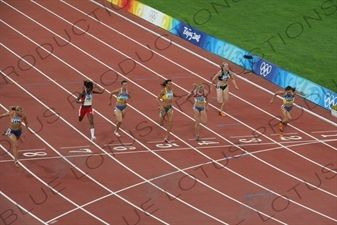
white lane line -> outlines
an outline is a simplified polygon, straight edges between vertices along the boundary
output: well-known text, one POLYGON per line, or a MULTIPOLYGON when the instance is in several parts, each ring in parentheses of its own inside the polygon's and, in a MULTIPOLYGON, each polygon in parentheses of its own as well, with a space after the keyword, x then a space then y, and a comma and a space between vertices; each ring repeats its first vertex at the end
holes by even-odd
POLYGON ((28 151, 32 152, 37 151, 44 151, 47 149, 43 148, 39 148, 41 149, 28 149, 18 150, 18 152, 23 152, 28 151))
MULTIPOLYGON (((145 143, 152 143, 150 144, 157 143, 168 144, 163 140, 156 140, 158 141, 155 140, 153 141, 148 141, 145 143)), ((170 140, 171 142, 175 142, 175 140, 170 140)))
MULTIPOLYGON (((299 133, 297 133, 285 133, 282 135, 295 135, 299 133)), ((270 134, 270 136, 278 136, 281 134, 270 134)))
POLYGON ((66 147, 60 147, 60 149, 73 149, 84 148, 88 148, 91 146, 68 146, 66 147))
POLYGON ((120 143, 118 144, 104 144, 104 146, 131 146, 133 143, 123 143, 123 145, 121 145, 120 143))
MULTIPOLYGON (((88 154, 68 155, 64 155, 61 157, 59 156, 41 157, 28 158, 20 159, 20 161, 43 160, 58 159, 65 157, 70 158, 78 157, 101 156, 108 155, 105 153, 90 153, 90 155, 88 151, 88 154)), ((283 144, 293 144, 288 146, 286 147, 294 147, 309 144, 319 144, 321 143, 314 140, 308 140, 306 141, 297 141, 283 142, 283 144)), ((135 154, 147 153, 145 154, 151 153, 147 150, 130 150, 128 151, 116 151, 113 153, 107 153, 110 155, 135 154)), ((229 148, 227 147, 232 147, 232 145, 220 145, 216 146, 196 146, 196 148, 203 150, 208 150, 208 149, 217 151, 218 149, 229 148)), ((162 152, 183 151, 190 151, 194 149, 187 147, 185 148, 154 149, 151 151, 158 152, 162 152)), ((270 142, 268 143, 244 144, 240 145, 241 147, 260 146, 271 145, 275 145, 275 143, 270 142)), ((275 150, 273 149, 278 149, 282 150, 284 148, 281 146, 277 147, 269 148, 268 149, 255 151, 251 151, 250 154, 255 155, 259 153, 266 152, 270 149, 275 150)), ((330 139, 328 140, 324 140, 324 142, 337 142, 337 139, 330 139)), ((0 160, 0 163, 5 162, 13 162, 13 160, 0 160)), ((4 147, 0 144, 1 148, 5 149, 5 147, 4 147)), ((83 154, 86 151, 82 151, 83 154)), ((239 154, 242 155, 244 154, 239 154)))
POLYGON ((329 130, 325 131, 314 131, 310 133, 326 133, 333 132, 337 132, 337 130, 329 130))
MULTIPOLYGON (((216 137, 211 137, 207 138, 203 137, 200 137, 201 142, 203 140, 209 140, 216 139, 216 137)), ((195 138, 193 139, 187 139, 191 141, 196 141, 195 138)))
POLYGON ((243 135, 241 136, 231 136, 228 138, 241 138, 248 137, 252 137, 252 138, 257 136, 258 135, 253 136, 255 135, 243 135))

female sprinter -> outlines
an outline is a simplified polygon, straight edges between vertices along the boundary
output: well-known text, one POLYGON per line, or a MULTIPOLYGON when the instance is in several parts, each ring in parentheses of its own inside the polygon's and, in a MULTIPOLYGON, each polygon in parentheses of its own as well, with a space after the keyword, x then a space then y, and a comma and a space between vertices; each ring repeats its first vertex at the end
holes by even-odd
POLYGON ((182 97, 177 95, 173 92, 172 85, 172 80, 166 80, 160 85, 164 87, 160 92, 156 100, 159 105, 160 109, 160 120, 159 122, 160 126, 163 126, 163 123, 166 116, 167 116, 168 120, 168 125, 166 135, 164 139, 165 143, 171 143, 170 139, 169 141, 169 136, 172 128, 173 116, 173 112, 172 101, 173 97, 182 97))
POLYGON ((230 78, 235 86, 235 87, 238 91, 238 88, 234 77, 235 73, 229 70, 229 67, 227 63, 223 62, 220 67, 220 71, 212 77, 212 84, 210 90, 214 89, 213 88, 213 85, 216 86, 217 98, 217 100, 221 105, 219 113, 220 116, 226 116, 224 109, 228 101, 229 94, 228 79, 230 78), (217 84, 215 84, 215 83, 217 79, 217 84))
POLYGON ((305 93, 295 90, 296 89, 290 86, 288 86, 283 90, 275 92, 270 102, 271 103, 273 103, 274 100, 277 95, 281 95, 283 99, 283 103, 281 107, 281 110, 284 117, 284 119, 280 121, 279 126, 280 133, 280 137, 284 136, 283 135, 284 130, 284 126, 286 126, 288 122, 290 122, 292 119, 291 115, 291 111, 293 107, 295 96, 296 95, 301 95, 305 96, 305 93))
POLYGON ((204 89, 204 85, 201 83, 197 84, 192 84, 196 87, 195 88, 191 90, 191 92, 187 95, 185 99, 188 100, 193 94, 195 101, 195 103, 193 107, 194 112, 195 124, 195 128, 196 140, 199 141, 199 139, 200 122, 205 125, 207 121, 207 117, 206 110, 208 110, 208 105, 207 98, 208 92, 204 89))
POLYGON ((127 100, 133 101, 129 90, 128 88, 128 84, 126 80, 121 81, 121 85, 122 87, 113 91, 110 95, 108 104, 111 105, 111 100, 113 95, 117 95, 117 100, 115 105, 114 114, 116 118, 117 121, 115 130, 114 132, 115 136, 120 137, 120 135, 118 132, 121 125, 122 121, 126 114, 127 100))
POLYGON ((19 168, 18 157, 18 139, 21 137, 23 140, 25 137, 25 133, 22 129, 22 122, 26 123, 25 124, 25 130, 28 131, 28 121, 26 116, 23 112, 23 110, 21 106, 10 106, 10 111, 1 115, 0 114, 0 118, 8 116, 10 117, 10 124, 8 130, 2 134, 8 136, 11 142, 13 147, 13 151, 15 166, 19 168))
POLYGON ((91 141, 95 141, 96 138, 94 134, 94 123, 93 112, 92 108, 93 94, 102 94, 105 90, 106 89, 100 90, 98 87, 99 91, 94 91, 94 84, 92 81, 86 80, 84 83, 83 91, 80 93, 76 101, 77 103, 81 103, 81 106, 79 112, 79 121, 82 121, 84 116, 87 115, 90 125, 91 141))

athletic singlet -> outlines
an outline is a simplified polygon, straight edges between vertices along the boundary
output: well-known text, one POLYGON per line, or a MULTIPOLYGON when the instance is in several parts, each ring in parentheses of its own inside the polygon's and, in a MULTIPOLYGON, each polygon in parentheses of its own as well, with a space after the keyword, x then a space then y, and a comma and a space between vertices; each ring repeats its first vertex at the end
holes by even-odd
POLYGON ((206 97, 204 93, 204 89, 203 91, 200 95, 200 93, 196 93, 194 96, 196 104, 197 103, 202 103, 206 101, 206 97))
POLYGON ((218 77, 220 81, 227 81, 228 80, 230 76, 230 72, 229 72, 225 74, 223 70, 221 76, 218 77))
POLYGON ((162 97, 163 100, 169 100, 173 98, 173 91, 172 90, 168 92, 166 88, 165 89, 165 93, 162 97))
POLYGON ((126 102, 129 97, 128 90, 129 89, 126 89, 126 93, 124 93, 126 94, 122 93, 122 87, 120 91, 120 92, 117 97, 117 101, 120 102, 124 102, 122 103, 126 102))
POLYGON ((293 93, 289 95, 287 94, 286 93, 283 97, 283 104, 290 105, 292 105, 294 102, 295 96, 293 93))
POLYGON ((22 121, 22 117, 18 116, 14 116, 15 113, 13 113, 10 118, 10 120, 11 124, 16 125, 21 123, 22 121))
POLYGON ((81 97, 83 107, 84 106, 91 106, 92 104, 93 97, 92 93, 87 93, 86 90, 84 90, 84 94, 86 94, 81 97))

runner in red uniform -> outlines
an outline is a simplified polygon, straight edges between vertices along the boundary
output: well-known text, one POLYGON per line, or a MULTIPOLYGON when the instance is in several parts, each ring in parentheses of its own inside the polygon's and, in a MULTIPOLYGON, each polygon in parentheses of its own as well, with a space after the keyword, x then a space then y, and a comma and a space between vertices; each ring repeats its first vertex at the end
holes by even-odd
POLYGON ((79 121, 82 121, 84 116, 87 115, 90 125, 91 140, 94 141, 96 138, 94 134, 94 122, 92 104, 93 98, 93 94, 101 94, 106 90, 104 89, 102 90, 98 87, 99 91, 94 91, 94 83, 91 81, 88 80, 84 81, 84 86, 83 90, 79 95, 76 101, 77 103, 81 103, 81 106, 79 110, 79 121))

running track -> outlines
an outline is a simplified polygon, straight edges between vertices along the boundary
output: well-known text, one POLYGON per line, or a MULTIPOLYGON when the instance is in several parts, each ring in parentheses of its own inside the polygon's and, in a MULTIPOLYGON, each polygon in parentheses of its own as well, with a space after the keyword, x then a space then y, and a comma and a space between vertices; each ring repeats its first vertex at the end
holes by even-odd
MULTIPOLYGON (((232 70, 241 75, 236 79, 240 90, 234 90, 232 84, 227 118, 219 117, 215 93, 211 93, 207 124, 201 128, 201 142, 194 141, 194 125, 191 103, 176 99, 172 135, 173 144, 163 144, 165 129, 157 125, 158 113, 155 99, 161 88, 159 84, 165 79, 173 79, 175 93, 185 96, 195 82, 209 83, 209 77, 217 71, 217 67, 223 60, 188 43, 122 10, 113 9, 104 1, 32 1, 17 1, 1 1, 1 99, 0 112, 5 113, 9 105, 22 105, 28 117, 31 131, 19 145, 20 168, 15 168, 8 140, 2 136, 0 155, 1 177, 0 218, 1 224, 336 224, 337 220, 337 144, 336 120, 326 111, 298 97, 293 116, 297 118, 286 129, 285 138, 279 139, 277 128, 281 102, 276 101, 270 106, 271 93, 280 88, 250 73, 243 74, 241 68, 231 65, 232 70), (104 94, 94 96, 96 142, 90 142, 88 121, 77 122, 78 105, 74 103, 75 97, 82 87, 82 80, 92 78, 107 90, 104 94), (112 107, 107 105, 109 92, 119 87, 122 79, 127 79, 134 99, 129 105, 126 117, 122 125, 122 136, 119 140, 112 134, 115 124, 112 107)), ((9 121, 1 119, 1 130, 6 129, 9 121)))

